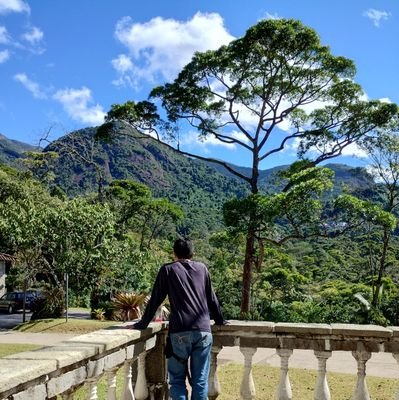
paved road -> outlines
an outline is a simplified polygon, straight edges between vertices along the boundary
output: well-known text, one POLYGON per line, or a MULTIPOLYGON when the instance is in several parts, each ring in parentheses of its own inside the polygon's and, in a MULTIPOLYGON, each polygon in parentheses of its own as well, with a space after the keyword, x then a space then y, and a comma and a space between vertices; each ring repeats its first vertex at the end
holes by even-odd
MULTIPOLYGON (((23 322, 23 311, 18 311, 12 314, 4 313, 0 313, 0 332, 3 330, 8 330, 13 328, 23 322)), ((89 318, 89 312, 85 309, 72 308, 74 309, 69 310, 68 315, 70 318, 74 318, 83 319, 89 318)), ((32 313, 27 311, 26 314, 25 321, 30 321, 32 313)))
MULTIPOLYGON (((2 330, 6 330, 11 329, 20 324, 23 322, 23 315, 22 311, 18 311, 18 312, 12 314, 4 313, 0 313, 0 331, 2 330)), ((29 321, 32 313, 28 312, 26 314, 26 321, 29 321)))

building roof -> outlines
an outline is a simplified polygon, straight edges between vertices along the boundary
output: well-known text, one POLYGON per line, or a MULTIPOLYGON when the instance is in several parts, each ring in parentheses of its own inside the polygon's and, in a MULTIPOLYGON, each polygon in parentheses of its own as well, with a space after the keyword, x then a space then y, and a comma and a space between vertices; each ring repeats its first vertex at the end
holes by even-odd
POLYGON ((5 261, 14 262, 16 261, 16 257, 3 253, 0 253, 0 261, 5 261))

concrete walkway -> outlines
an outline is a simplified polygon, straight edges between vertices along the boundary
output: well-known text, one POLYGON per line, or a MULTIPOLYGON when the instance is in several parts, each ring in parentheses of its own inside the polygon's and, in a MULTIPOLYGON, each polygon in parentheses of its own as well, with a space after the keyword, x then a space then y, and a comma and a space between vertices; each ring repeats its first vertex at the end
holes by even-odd
MULTIPOLYGON (((69 334, 39 333, 28 333, 9 331, 0 331, 0 345, 6 343, 29 344, 34 344, 46 346, 50 346, 73 337, 77 335, 69 334)), ((367 363, 367 375, 380 377, 395 378, 399 378, 399 366, 393 357, 391 353, 374 353, 371 358, 367 363)), ((332 356, 327 362, 327 371, 334 372, 357 374, 357 365, 353 357, 350 352, 333 352, 332 356)), ((290 357, 289 364, 290 368, 312 369, 317 370, 317 360, 312 350, 294 350, 294 354, 290 357)), ((280 358, 276 353, 275 349, 259 348, 255 354, 253 361, 254 364, 265 365, 276 367, 280 367, 280 358)), ((243 364, 244 358, 238 347, 225 347, 219 354, 218 359, 220 364, 231 362, 239 363, 243 364)))

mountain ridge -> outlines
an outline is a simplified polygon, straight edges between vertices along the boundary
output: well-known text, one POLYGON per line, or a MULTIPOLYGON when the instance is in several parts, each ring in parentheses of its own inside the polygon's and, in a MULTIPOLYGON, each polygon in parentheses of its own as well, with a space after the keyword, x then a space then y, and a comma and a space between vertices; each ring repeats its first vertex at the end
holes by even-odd
POLYGON ((19 141, 11 139, 0 133, 0 162, 14 167, 18 165, 19 159, 23 157, 23 153, 27 151, 33 151, 37 149, 35 146, 19 141))
MULTIPOLYGON (((96 127, 91 127, 72 132, 57 139, 44 148, 43 152, 55 151, 60 155, 54 162, 55 183, 71 197, 100 190, 114 179, 131 179, 147 185, 155 197, 164 197, 182 206, 189 220, 201 225, 206 229, 220 222, 222 203, 233 197, 242 197, 250 191, 248 185, 235 177, 222 166, 187 157, 150 137, 138 139, 132 132, 124 137, 119 135, 111 142, 95 141, 96 127)), ((335 172, 335 190, 339 191, 343 184, 352 188, 367 188, 374 183, 372 178, 364 168, 348 166, 344 164, 333 163, 325 165, 335 172)), ((23 155, 23 151, 35 150, 32 146, 0 136, 0 161, 15 167, 17 162, 23 155), (13 160, 1 155, 14 154, 13 160)), ((261 191, 270 192, 277 191, 281 184, 275 175, 287 166, 280 166, 260 171, 259 187, 261 191)), ((251 168, 234 166, 244 173, 249 173, 251 168)))

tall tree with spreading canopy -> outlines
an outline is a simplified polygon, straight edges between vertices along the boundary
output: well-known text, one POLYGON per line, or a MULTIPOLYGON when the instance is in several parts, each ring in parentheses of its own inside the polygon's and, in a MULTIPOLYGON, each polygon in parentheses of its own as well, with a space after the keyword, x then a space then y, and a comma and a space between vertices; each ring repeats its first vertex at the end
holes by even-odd
MULTIPOLYGON (((106 123, 99 131, 100 136, 113 121, 121 121, 144 133, 156 132, 159 140, 166 139, 167 145, 174 147, 183 154, 222 165, 233 174, 248 183, 252 194, 258 194, 259 166, 267 167, 267 160, 290 145, 297 145, 299 156, 307 160, 310 167, 341 154, 345 148, 376 128, 385 125, 397 111, 396 105, 364 100, 364 95, 360 86, 354 82, 355 67, 352 61, 343 57, 332 55, 328 47, 322 45, 316 31, 295 20, 275 20, 263 20, 249 29, 244 36, 216 50, 195 54, 173 82, 153 89, 151 93, 151 98, 160 100, 167 114, 169 123, 184 121, 198 130, 200 139, 213 138, 225 144, 231 144, 248 152, 252 159, 251 173, 247 175, 227 162, 186 152, 181 148, 179 138, 181 134, 170 128, 168 124, 160 124, 160 118, 153 103, 146 101, 113 106, 107 116, 106 123)), ((256 261, 256 235, 251 227, 247 233, 243 277, 241 311, 247 313, 250 307, 250 286, 252 270, 256 261)))
POLYGON ((399 203, 399 120, 395 120, 389 129, 386 129, 377 136, 365 138, 360 145, 367 151, 371 161, 370 171, 380 185, 380 193, 383 209, 392 215, 392 217, 396 216, 391 226, 386 224, 382 225, 380 234, 377 238, 375 248, 369 248, 372 254, 369 258, 370 265, 372 272, 372 295, 371 306, 375 308, 379 308, 381 290, 387 267, 397 264, 396 257, 393 256, 394 251, 393 246, 393 233, 398 224, 397 220, 399 203))

